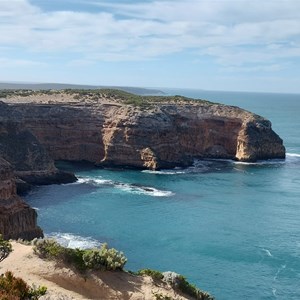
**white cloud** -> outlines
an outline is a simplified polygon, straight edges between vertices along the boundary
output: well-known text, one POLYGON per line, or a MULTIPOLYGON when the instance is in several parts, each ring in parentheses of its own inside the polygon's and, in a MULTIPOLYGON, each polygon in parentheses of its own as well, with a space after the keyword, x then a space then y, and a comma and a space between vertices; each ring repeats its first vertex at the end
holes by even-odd
POLYGON ((39 67, 46 66, 46 63, 42 62, 35 61, 31 60, 21 59, 0 58, 0 64, 2 68, 9 67, 9 68, 14 67, 20 67, 37 66, 39 67))
POLYGON ((152 59, 165 55, 192 49, 194 53, 209 55, 222 65, 235 66, 240 66, 252 63, 258 64, 268 62, 273 66, 276 59, 300 57, 300 1, 296 0, 266 1, 256 0, 225 1, 199 0, 155 1, 136 4, 124 4, 101 1, 82 1, 82 3, 89 3, 105 10, 92 13, 87 12, 57 11, 47 12, 33 5, 27 0, 1 0, 0 21, 0 48, 11 47, 20 48, 27 52, 50 53, 60 54, 73 53, 81 57, 76 61, 87 61, 91 63, 98 60, 118 60, 122 61, 152 59))

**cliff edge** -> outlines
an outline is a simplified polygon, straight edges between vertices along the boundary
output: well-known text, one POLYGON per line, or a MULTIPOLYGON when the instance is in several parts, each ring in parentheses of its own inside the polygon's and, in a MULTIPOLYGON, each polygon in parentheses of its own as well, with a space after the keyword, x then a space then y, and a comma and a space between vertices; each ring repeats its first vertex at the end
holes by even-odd
POLYGON ((272 129, 271 122, 257 115, 236 107, 218 104, 203 100, 198 100, 177 96, 168 97, 160 96, 139 96, 116 90, 100 90, 84 91, 69 90, 61 91, 28 92, 24 95, 12 92, 4 98, 6 109, 1 109, 0 118, 7 123, 18 122, 36 138, 52 159, 76 161, 84 160, 89 161, 101 166, 122 166, 151 169, 170 168, 190 165, 195 158, 210 158, 233 159, 252 162, 262 159, 285 158, 285 150, 282 140, 272 129))
MULTIPOLYGON (((47 287, 47 291, 46 295, 39 298, 41 300, 68 300, 91 299, 108 300, 123 299, 138 300, 142 299, 147 300, 164 299, 193 300, 195 298, 174 289, 171 285, 161 282, 156 282, 149 276, 138 276, 130 274, 126 272, 100 271, 95 271, 83 274, 65 265, 48 260, 43 260, 34 254, 32 246, 24 245, 12 241, 13 251, 0 265, 0 273, 10 270, 14 275, 23 279, 28 283, 47 287)), ((212 299, 212 297, 207 297, 206 299, 212 299)))

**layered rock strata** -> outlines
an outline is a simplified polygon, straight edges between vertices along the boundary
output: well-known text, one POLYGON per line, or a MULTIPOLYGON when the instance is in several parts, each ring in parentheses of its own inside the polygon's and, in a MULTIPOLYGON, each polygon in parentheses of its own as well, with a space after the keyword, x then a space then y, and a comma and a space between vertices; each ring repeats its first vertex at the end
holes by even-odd
POLYGON ((118 91, 101 90, 92 92, 68 91, 12 93, 0 103, 0 232, 7 238, 24 238, 29 239, 43 235, 36 223, 36 213, 16 195, 16 181, 18 185, 18 190, 22 192, 32 184, 66 183, 76 180, 74 175, 57 170, 54 165, 54 160, 83 161, 92 162, 100 166, 151 169, 170 168, 190 165, 195 158, 211 158, 234 159, 251 162, 261 159, 285 158, 285 150, 281 138, 272 130, 270 121, 239 108, 176 96, 172 97, 141 97, 118 91))
POLYGON ((49 155, 48 151, 43 146, 32 132, 26 128, 26 124, 22 120, 22 112, 16 111, 12 115, 12 110, 6 105, 0 102, 0 156, 11 164, 18 179, 17 183, 20 187, 24 181, 29 184, 39 184, 62 183, 72 182, 76 180, 74 175, 59 170, 55 167, 53 159, 49 155))
POLYGON ((0 234, 2 234, 5 239, 16 239, 20 238, 30 240, 36 237, 43 237, 43 233, 41 229, 37 225, 37 212, 24 202, 16 193, 16 186, 13 171, 10 164, 4 160, 5 159, 0 158, 0 234))
POLYGON ((45 149, 54 160, 66 160, 75 161, 86 160, 102 166, 127 166, 137 168, 156 169, 190 165, 195 158, 217 158, 236 159, 242 161, 255 161, 260 159, 285 158, 285 149, 279 136, 272 130, 270 121, 239 108, 181 97, 174 98, 160 97, 160 101, 150 101, 137 105, 128 103, 118 94, 108 96, 104 93, 83 96, 79 97, 76 93, 72 95, 67 95, 62 92, 51 95, 37 95, 33 97, 22 98, 22 103, 16 103, 19 99, 7 100, 12 103, 6 106, 6 117, 0 113, 0 117, 8 122, 18 119, 24 128, 30 132, 45 149))

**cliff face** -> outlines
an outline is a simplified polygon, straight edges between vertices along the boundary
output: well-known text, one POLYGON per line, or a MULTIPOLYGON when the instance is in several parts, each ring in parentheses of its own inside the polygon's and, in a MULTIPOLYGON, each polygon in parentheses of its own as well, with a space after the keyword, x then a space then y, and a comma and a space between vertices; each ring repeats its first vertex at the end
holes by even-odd
POLYGON ((170 101, 166 98, 159 102, 152 103, 148 107, 124 104, 117 96, 110 97, 100 94, 92 99, 88 97, 77 100, 76 96, 64 100, 64 94, 56 94, 47 97, 42 103, 38 103, 42 96, 31 99, 25 104, 11 104, 7 107, 10 117, 10 121, 18 119, 46 150, 53 159, 74 161, 85 160, 104 166, 124 166, 154 169, 190 165, 195 158, 222 158, 237 159, 243 161, 254 161, 259 159, 278 158, 285 158, 285 149, 280 138, 271 128, 271 124, 268 120, 236 107, 214 104, 203 101, 170 101))
POLYGON ((55 168, 53 159, 49 155, 47 151, 32 132, 26 128, 26 124, 22 120, 22 112, 17 110, 12 111, 10 107, 4 103, 0 103, 0 156, 11 164, 14 170, 15 175, 20 179, 32 184, 39 184, 63 182, 70 182, 75 181, 74 175, 62 172, 55 168))
POLYGON ((285 158, 285 150, 281 138, 272 130, 270 121, 239 108, 210 103, 206 101, 197 101, 181 97, 142 98, 132 95, 108 90, 86 94, 72 92, 36 93, 25 97, 13 96, 4 100, 8 103, 0 102, 0 232, 7 238, 31 238, 42 235, 40 228, 36 226, 36 212, 23 202, 16 194, 15 176, 17 178, 18 188, 27 188, 27 184, 42 184, 72 182, 76 176, 56 170, 53 160, 89 161, 102 166, 125 166, 137 168, 159 169, 190 165, 195 158, 226 158, 244 161, 255 161, 259 159, 285 158))
POLYGON ((9 163, 4 160, 0 157, 0 232, 5 239, 16 239, 20 238, 25 239, 32 239, 36 237, 42 237, 43 233, 41 229, 37 226, 37 215, 34 209, 30 208, 16 193, 16 187, 15 180, 12 169, 9 163))

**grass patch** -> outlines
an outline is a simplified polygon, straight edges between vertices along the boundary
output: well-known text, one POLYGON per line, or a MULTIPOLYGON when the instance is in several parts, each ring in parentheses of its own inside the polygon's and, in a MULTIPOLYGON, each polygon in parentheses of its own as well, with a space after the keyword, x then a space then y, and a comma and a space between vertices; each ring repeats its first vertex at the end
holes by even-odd
POLYGON ((0 91, 0 98, 6 98, 14 96, 18 96, 25 97, 33 95, 47 95, 64 94, 73 95, 74 100, 83 101, 87 99, 97 102, 96 101, 102 98, 105 98, 122 104, 145 108, 145 107, 149 107, 155 104, 164 103, 184 103, 188 104, 199 103, 209 105, 215 104, 210 101, 190 98, 178 95, 172 96, 143 96, 116 89, 75 89, 53 90, 41 90, 19 89, 17 90, 5 89, 0 91))

